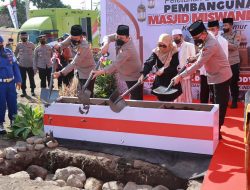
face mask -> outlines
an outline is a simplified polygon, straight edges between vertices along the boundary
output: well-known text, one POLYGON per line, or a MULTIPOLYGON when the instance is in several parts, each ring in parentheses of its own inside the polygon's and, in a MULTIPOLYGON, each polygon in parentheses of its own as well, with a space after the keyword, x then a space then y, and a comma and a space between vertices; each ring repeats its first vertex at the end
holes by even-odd
POLYGON ((44 44, 45 46, 46 42, 45 40, 41 40, 40 42, 43 46, 44 44))
POLYGON ((177 44, 178 44, 182 41, 180 39, 176 39, 173 41, 177 44))
POLYGON ((203 40, 201 39, 196 39, 198 40, 194 40, 194 44, 197 46, 201 45, 202 43, 203 45, 203 40))
POLYGON ((223 28, 224 33, 228 33, 229 31, 229 29, 223 28))
POLYGON ((75 46, 79 45, 80 43, 80 41, 75 40, 71 40, 71 43, 75 46))
POLYGON ((116 45, 119 46, 125 45, 124 44, 125 42, 123 40, 119 39, 116 40, 116 45))
POLYGON ((21 38, 22 43, 23 42, 26 42, 27 40, 27 38, 21 38))

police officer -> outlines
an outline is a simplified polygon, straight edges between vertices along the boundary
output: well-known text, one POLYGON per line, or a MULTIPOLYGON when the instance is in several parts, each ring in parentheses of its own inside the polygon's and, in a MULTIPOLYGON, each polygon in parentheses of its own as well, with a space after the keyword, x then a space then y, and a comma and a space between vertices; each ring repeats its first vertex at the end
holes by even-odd
POLYGON ((16 58, 14 56, 11 50, 7 48, 4 48, 3 43, 4 41, 1 35, 0 38, 0 133, 4 133, 5 131, 3 125, 3 124, 5 120, 6 104, 7 102, 8 110, 8 116, 12 124, 13 116, 18 113, 17 112, 17 98, 16 87, 20 89, 21 85, 21 77, 16 58))
POLYGON ((5 47, 8 48, 13 51, 13 40, 14 42, 13 38, 8 38, 8 42, 7 42, 5 47))
POLYGON ((228 57, 231 68, 233 75, 230 85, 231 96, 232 98, 232 103, 231 108, 237 108, 237 104, 239 92, 239 88, 238 84, 239 78, 239 72, 240 74, 239 65, 240 61, 239 50, 240 40, 241 42, 240 35, 236 32, 238 31, 233 31, 233 18, 224 18, 223 21, 223 29, 224 33, 222 35, 228 42, 229 57, 228 57))
MULTIPOLYGON (((95 71, 94 72, 94 77, 96 77, 103 74, 111 74, 117 71, 121 79, 125 81, 127 85, 128 88, 131 88, 138 80, 141 75, 142 68, 143 66, 139 58, 139 56, 131 38, 129 35, 129 27, 126 25, 119 25, 115 34, 112 34, 104 37, 103 42, 104 40, 104 44, 102 48, 102 54, 104 54, 108 52, 109 44, 111 42, 115 42, 116 44, 116 51, 117 53, 116 60, 112 62, 112 64, 108 66, 101 70, 95 71)), ((137 100, 142 100, 143 98, 143 85, 141 85, 131 92, 131 94, 130 99, 137 100)))
POLYGON ((44 35, 40 35, 38 38, 40 43, 41 44, 37 46, 34 51, 34 57, 33 68, 35 73, 36 73, 38 69, 39 75, 39 77, 41 81, 40 84, 41 88, 46 88, 46 79, 49 87, 52 69, 51 57, 52 59, 52 49, 50 46, 46 44, 46 36, 44 35))
POLYGON ((18 43, 15 52, 15 56, 17 57, 22 78, 22 87, 21 85, 22 92, 21 97, 25 97, 27 95, 26 90, 26 73, 28 74, 30 85, 31 91, 31 95, 34 96, 35 96, 35 94, 34 90, 36 86, 35 83, 34 78, 33 61, 33 57, 35 46, 33 43, 28 41, 28 34, 25 32, 21 32, 20 34, 21 42, 18 43))
MULTIPOLYGON (((213 88, 207 84, 207 74, 205 70, 204 65, 200 70, 200 102, 203 103, 207 103, 209 102, 209 96, 210 90, 212 95, 212 96, 210 99, 213 103, 213 88)), ((220 26, 219 25, 219 21, 217 20, 212 20, 208 21, 208 29, 215 37, 218 41, 225 53, 227 58, 228 58, 228 42, 225 38, 220 35, 219 30, 220 26)))
POLYGON ((232 72, 227 58, 223 50, 218 41, 212 34, 208 33, 202 21, 200 20, 193 23, 188 29, 194 40, 195 44, 203 44, 203 48, 201 53, 196 62, 192 66, 187 68, 185 71, 173 78, 175 84, 177 84, 185 77, 194 73, 198 69, 204 65, 205 69, 207 73, 208 80, 208 84, 213 85, 214 93, 214 102, 219 105, 219 124, 220 128, 223 125, 228 103, 229 97, 229 90, 230 80, 232 76, 232 72))
MULTIPOLYGON (((59 43, 59 47, 55 46, 55 48, 59 48, 63 49, 69 46, 72 52, 72 56, 74 57, 73 61, 59 72, 55 72, 54 74, 54 78, 57 78, 61 76, 65 76, 75 69, 77 70, 80 84, 82 86, 86 83, 87 79, 89 76, 90 72, 94 69, 95 65, 95 64, 91 50, 88 43, 84 38, 83 40, 83 34, 82 27, 79 25, 73 25, 71 28, 70 36, 65 40, 63 42, 59 43)), ((93 97, 93 93, 94 85, 95 80, 94 79, 90 81, 90 83, 87 88, 91 91, 91 97, 93 97)))

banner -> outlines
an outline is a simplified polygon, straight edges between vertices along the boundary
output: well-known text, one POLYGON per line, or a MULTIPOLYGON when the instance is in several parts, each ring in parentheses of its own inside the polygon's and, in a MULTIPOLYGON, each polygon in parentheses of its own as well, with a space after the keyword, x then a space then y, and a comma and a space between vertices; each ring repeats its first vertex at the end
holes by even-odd
MULTIPOLYGON (((115 33, 116 29, 119 24, 125 24, 130 26, 130 34, 136 46, 139 55, 143 63, 148 58, 156 46, 159 35, 163 33, 171 33, 173 29, 182 29, 185 41, 192 42, 191 36, 187 30, 187 27, 193 22, 197 20, 203 20, 206 26, 207 20, 219 20, 221 29, 223 24, 222 19, 226 17, 230 17, 234 18, 234 28, 241 36, 241 41, 239 51, 241 60, 240 65, 241 72, 239 81, 241 93, 241 98, 243 98, 245 92, 249 87, 250 83, 243 81, 249 79, 250 75, 250 39, 247 34, 250 34, 250 0, 101 0, 101 31, 102 37, 107 34, 115 33)), ((111 58, 115 60, 115 51, 112 44, 110 47, 111 53, 111 58)), ((149 84, 145 84, 149 89, 152 79, 149 84)), ((197 82, 192 85, 197 86, 197 82)))

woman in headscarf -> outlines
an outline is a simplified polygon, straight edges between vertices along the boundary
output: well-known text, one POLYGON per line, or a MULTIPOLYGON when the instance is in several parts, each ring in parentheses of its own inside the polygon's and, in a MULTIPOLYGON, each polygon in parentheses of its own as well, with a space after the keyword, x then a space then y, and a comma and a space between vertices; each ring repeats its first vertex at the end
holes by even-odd
MULTIPOLYGON (((142 73, 143 73, 139 80, 140 81, 142 82, 144 77, 156 68, 156 71, 154 71, 156 76, 152 88, 153 90, 160 86, 166 87, 166 89, 169 85, 171 81, 171 79, 177 75, 177 68, 179 64, 178 56, 178 52, 177 48, 173 45, 172 40, 172 36, 168 34, 161 34, 159 38, 157 46, 153 51, 151 55, 146 61, 144 64, 144 67, 142 73)), ((156 95, 159 100, 162 101, 174 101, 182 92, 180 82, 179 84, 173 87, 171 87, 177 89, 177 91, 173 94, 157 94, 152 91, 152 94, 156 95)))

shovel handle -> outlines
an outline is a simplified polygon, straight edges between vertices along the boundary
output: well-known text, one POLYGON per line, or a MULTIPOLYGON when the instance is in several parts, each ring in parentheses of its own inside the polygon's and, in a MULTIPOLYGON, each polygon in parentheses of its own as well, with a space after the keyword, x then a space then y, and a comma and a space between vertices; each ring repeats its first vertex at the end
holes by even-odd
POLYGON ((49 90, 50 90, 49 97, 50 97, 53 86, 53 81, 54 77, 53 76, 55 69, 55 67, 57 59, 56 60, 56 55, 54 54, 52 58, 52 68, 50 81, 49 90))
POLYGON ((170 84, 168 86, 165 91, 167 92, 174 84, 174 80, 171 80, 170 84))
MULTIPOLYGON (((84 85, 82 90, 85 91, 88 86, 90 82, 93 78, 94 74, 93 75, 92 70, 87 80, 84 85)), ((100 65, 100 61, 98 61, 95 67, 95 71, 96 70, 98 69, 100 65)))
POLYGON ((178 74, 180 74, 184 71, 185 71, 187 67, 186 66, 185 64, 178 72, 178 74))
MULTIPOLYGON (((140 85, 142 84, 139 80, 138 82, 134 84, 131 88, 124 92, 121 96, 122 97, 126 96, 128 94, 140 85)), ((145 81, 148 77, 148 75, 144 77, 143 81, 145 81)))

